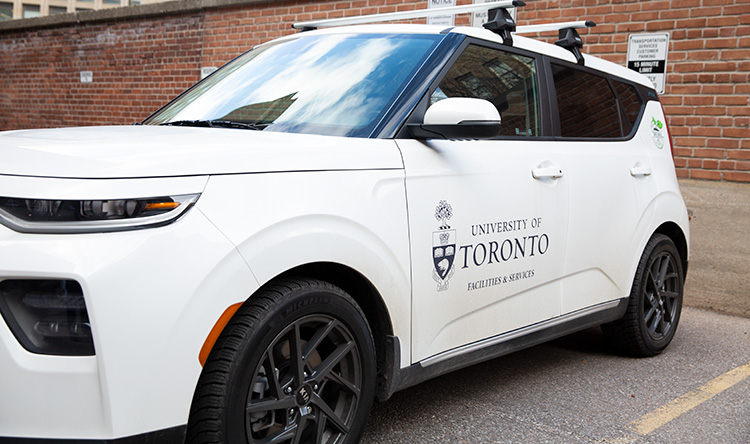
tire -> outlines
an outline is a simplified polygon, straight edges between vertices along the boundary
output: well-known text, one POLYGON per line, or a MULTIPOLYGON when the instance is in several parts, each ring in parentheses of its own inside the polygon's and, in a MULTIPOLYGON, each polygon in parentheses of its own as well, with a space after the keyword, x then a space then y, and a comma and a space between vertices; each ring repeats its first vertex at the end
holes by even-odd
POLYGON ((628 306, 624 318, 602 326, 603 331, 618 348, 627 354, 645 357, 654 356, 662 352, 669 344, 673 338, 679 322, 683 298, 683 281, 684 277, 680 255, 673 241, 665 235, 655 234, 646 245, 638 266, 629 298, 628 306))
POLYGON ((306 444, 352 444, 359 441, 371 408, 375 385, 375 354, 371 333, 364 315, 354 300, 341 289, 319 280, 289 279, 265 287, 243 305, 225 328, 210 354, 198 383, 191 408, 186 442, 193 444, 220 443, 224 444, 275 443, 306 444))

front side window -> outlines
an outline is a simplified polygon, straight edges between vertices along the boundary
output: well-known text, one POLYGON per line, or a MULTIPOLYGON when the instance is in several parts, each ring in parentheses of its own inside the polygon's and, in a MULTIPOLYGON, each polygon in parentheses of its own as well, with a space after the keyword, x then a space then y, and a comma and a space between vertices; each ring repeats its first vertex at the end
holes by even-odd
POLYGON ((617 100, 606 78, 577 69, 552 63, 552 69, 557 97, 561 132, 562 137, 599 138, 610 138, 623 137, 617 100))
POLYGON ((431 96, 431 104, 449 97, 463 97, 478 98, 490 101, 500 111, 502 128, 499 136, 539 136, 539 100, 536 62, 534 58, 508 53, 500 50, 473 45, 470 45, 460 56, 431 96))
POLYGON ((390 107, 443 36, 431 35, 391 35, 334 34, 330 35, 307 36, 261 46, 241 56, 143 122, 147 124, 178 124, 182 122, 233 122, 251 125, 256 129, 275 131, 358 137, 368 137, 390 107))

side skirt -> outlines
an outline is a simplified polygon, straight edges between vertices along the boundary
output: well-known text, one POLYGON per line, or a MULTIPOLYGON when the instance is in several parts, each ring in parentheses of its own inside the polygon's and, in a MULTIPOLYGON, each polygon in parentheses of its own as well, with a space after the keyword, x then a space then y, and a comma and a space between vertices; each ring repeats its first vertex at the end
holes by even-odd
POLYGON ((624 315, 629 300, 625 298, 584 309, 490 338, 440 353, 408 367, 400 368, 400 342, 398 337, 388 337, 390 365, 386 365, 385 374, 380 380, 378 398, 381 402, 387 400, 396 392, 441 375, 555 339, 572 333, 619 319, 624 315))
POLYGON ((101 439, 97 440, 85 439, 58 439, 36 438, 12 438, 0 437, 0 444, 180 444, 184 443, 187 426, 183 425, 167 429, 155 431, 139 435, 115 439, 101 439))

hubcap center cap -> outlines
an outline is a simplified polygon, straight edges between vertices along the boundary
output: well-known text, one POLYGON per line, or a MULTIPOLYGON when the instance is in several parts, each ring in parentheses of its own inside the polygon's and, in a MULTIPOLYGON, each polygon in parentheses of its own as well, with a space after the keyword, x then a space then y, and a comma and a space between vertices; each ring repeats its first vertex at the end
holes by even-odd
POLYGON ((311 386, 307 384, 303 384, 298 390, 295 398, 297 405, 301 407, 306 405, 310 402, 312 395, 313 391, 311 386))

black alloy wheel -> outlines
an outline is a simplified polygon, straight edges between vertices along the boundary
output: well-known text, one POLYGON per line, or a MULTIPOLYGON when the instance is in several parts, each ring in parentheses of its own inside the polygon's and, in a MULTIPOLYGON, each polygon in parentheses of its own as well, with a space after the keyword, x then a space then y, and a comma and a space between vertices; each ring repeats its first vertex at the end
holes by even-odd
POLYGON ((675 257, 666 250, 652 256, 647 269, 643 292, 643 321, 649 336, 653 342, 662 341, 669 336, 676 327, 679 316, 682 296, 682 277, 675 261, 675 257))
POLYGON ((680 255, 673 241, 665 235, 655 234, 646 245, 636 272, 626 312, 622 319, 601 326, 604 332, 617 347, 628 354, 639 356, 653 356, 659 354, 667 347, 674 337, 680 318, 683 297, 684 275, 680 255))
POLYGON ((254 443, 290 442, 339 443, 350 433, 360 399, 363 375, 359 349, 349 330, 339 321, 329 316, 318 315, 301 318, 281 332, 266 349, 260 363, 254 372, 247 397, 246 418, 246 433, 254 443))
POLYGON ((353 444, 358 442, 369 414, 375 388, 375 361, 372 337, 364 315, 352 298, 340 289, 324 282, 300 279, 293 279, 267 286, 243 305, 224 330, 208 358, 195 393, 188 427, 187 443, 268 444, 353 444))

